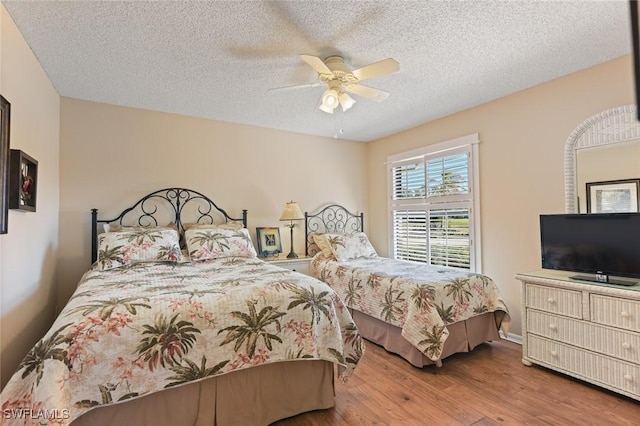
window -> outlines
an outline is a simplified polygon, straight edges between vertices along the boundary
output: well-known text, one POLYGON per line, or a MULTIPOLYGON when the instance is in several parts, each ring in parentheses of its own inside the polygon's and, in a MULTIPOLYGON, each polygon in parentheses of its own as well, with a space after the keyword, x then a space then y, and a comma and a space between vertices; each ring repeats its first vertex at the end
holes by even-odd
POLYGON ((478 272, 480 263, 479 242, 479 212, 477 206, 477 152, 478 136, 474 134, 417 150, 388 157, 390 228, 391 253, 394 258, 454 267, 478 272))

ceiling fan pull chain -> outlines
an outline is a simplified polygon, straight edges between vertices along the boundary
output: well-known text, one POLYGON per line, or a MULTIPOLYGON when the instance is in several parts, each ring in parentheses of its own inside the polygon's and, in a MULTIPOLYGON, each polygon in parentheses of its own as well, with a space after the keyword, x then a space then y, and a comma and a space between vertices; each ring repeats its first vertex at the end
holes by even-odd
POLYGON ((334 114, 334 130, 333 135, 334 139, 339 139, 344 133, 344 112, 342 112, 338 114, 334 114), (338 126, 338 123, 338 115, 340 115, 340 122, 338 126))

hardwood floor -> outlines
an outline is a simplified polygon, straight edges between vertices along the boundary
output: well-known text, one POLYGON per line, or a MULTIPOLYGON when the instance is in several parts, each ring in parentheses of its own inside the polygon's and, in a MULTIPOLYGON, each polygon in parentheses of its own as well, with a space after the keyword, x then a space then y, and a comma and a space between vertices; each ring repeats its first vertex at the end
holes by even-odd
POLYGON ((271 426, 315 425, 475 425, 479 426, 502 425, 640 425, 640 402, 616 394, 540 367, 526 367, 521 362, 521 345, 504 341, 483 344, 470 353, 458 354, 444 360, 442 367, 429 366, 422 369, 415 368, 401 358, 372 343, 367 342, 365 356, 347 383, 336 382, 336 404, 334 408, 307 413, 277 422, 271 426))

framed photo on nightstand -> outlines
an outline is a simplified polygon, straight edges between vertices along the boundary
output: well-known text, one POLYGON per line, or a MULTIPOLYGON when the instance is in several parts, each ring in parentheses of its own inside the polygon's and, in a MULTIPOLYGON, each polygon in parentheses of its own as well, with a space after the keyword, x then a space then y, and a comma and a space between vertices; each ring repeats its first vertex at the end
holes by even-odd
POLYGON ((282 251, 279 228, 277 227, 257 227, 256 231, 258 246, 258 255, 264 257, 273 256, 277 257, 282 251))

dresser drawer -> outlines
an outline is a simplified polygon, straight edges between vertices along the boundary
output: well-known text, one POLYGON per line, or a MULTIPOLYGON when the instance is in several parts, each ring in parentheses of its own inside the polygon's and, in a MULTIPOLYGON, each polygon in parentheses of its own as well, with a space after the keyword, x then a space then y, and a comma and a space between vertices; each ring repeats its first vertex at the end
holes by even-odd
POLYGON ((568 316, 575 318, 582 319, 582 292, 530 284, 526 284, 525 288, 526 296, 525 302, 527 307, 568 316))
POLYGON ((530 358, 541 364, 557 370, 614 390, 629 394, 636 398, 640 397, 640 366, 629 363, 550 340, 529 334, 527 338, 527 353, 530 358))
POLYGON ((612 326, 634 331, 640 331, 640 301, 633 300, 596 294, 591 294, 590 299, 590 317, 593 322, 612 326))
POLYGON ((527 332, 563 342, 631 362, 640 363, 640 334, 602 326, 591 323, 534 310, 527 310, 526 318, 527 322, 527 332))

